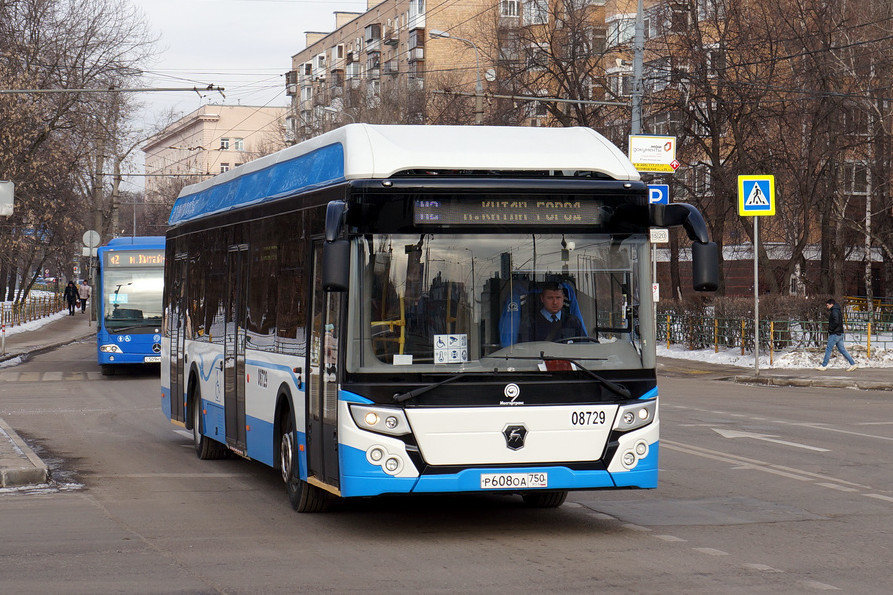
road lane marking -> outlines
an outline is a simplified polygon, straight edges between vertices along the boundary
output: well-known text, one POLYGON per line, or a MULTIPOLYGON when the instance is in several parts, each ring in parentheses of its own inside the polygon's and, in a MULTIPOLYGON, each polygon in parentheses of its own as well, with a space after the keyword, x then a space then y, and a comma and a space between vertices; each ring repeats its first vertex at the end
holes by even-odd
POLYGON ((671 535, 664 534, 662 535, 653 536, 666 542, 685 542, 688 540, 671 535))
POLYGON ((760 470, 771 472, 776 471, 792 473, 797 477, 804 477, 821 480, 830 481, 834 483, 847 485, 865 490, 874 489, 869 486, 795 468, 779 465, 718 451, 714 449, 705 449, 668 440, 662 438, 661 443, 672 450, 676 450, 699 456, 736 464, 749 464, 760 470))
POLYGON ((854 425, 888 425, 893 424, 893 421, 880 421, 878 422, 861 422, 854 425))
POLYGON ((730 555, 729 553, 724 551, 712 548, 702 547, 695 547, 697 548, 692 548, 693 550, 707 555, 716 556, 726 556, 730 555))
POLYGON ((104 479, 142 479, 163 478, 180 479, 203 478, 221 478, 244 477, 246 475, 239 473, 160 473, 143 473, 121 474, 100 474, 91 476, 104 479))
POLYGON ((736 430, 719 428, 712 428, 714 432, 718 433, 725 438, 748 438, 799 448, 820 452, 830 452, 829 449, 811 446, 799 443, 776 439, 774 436, 736 430))
POLYGON ((754 563, 746 563, 742 565, 748 569, 763 572, 782 573, 783 571, 770 566, 764 564, 754 563))
POLYGON ((799 581, 803 586, 810 589, 821 590, 842 590, 837 587, 816 581, 810 580, 799 581))
POLYGON ((54 371, 50 372, 43 373, 43 380, 49 382, 62 381, 63 372, 59 371, 54 371))
POLYGON ((840 491, 847 492, 857 492, 858 490, 854 488, 851 488, 831 483, 817 483, 817 485, 840 491))
POLYGON ((862 494, 867 497, 872 498, 893 502, 893 497, 883 495, 879 494, 862 494))
POLYGON ((630 523, 626 523, 621 526, 627 529, 640 532, 651 532, 652 529, 638 525, 630 523))
POLYGON ((175 433, 185 437, 192 441, 194 437, 193 437, 192 433, 185 430, 178 429, 174 430, 174 434, 175 433))
POLYGON ((875 435, 845 430, 839 428, 829 427, 814 423, 800 422, 791 422, 779 420, 775 421, 780 424, 811 428, 812 429, 822 430, 856 436, 871 438, 888 441, 893 441, 893 437, 875 435))

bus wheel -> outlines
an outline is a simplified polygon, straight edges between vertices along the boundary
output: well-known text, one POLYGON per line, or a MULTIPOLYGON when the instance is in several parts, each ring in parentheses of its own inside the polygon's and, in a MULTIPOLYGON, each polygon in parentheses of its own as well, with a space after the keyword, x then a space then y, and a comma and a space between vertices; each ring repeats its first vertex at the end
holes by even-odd
POLYGON ((568 493, 565 489, 558 491, 541 491, 522 493, 523 502, 529 507, 538 508, 556 508, 560 506, 565 502, 568 493))
POLYGON ((192 391, 192 424, 194 447, 197 455, 199 459, 203 460, 222 459, 226 454, 226 449, 222 444, 203 435, 203 423, 200 393, 198 387, 192 391))
POLYGON ((107 364, 100 364, 101 372, 102 376, 110 376, 115 375, 116 371, 115 365, 107 364))
POLYGON ((280 446, 280 469, 290 503, 295 510, 302 513, 323 512, 328 508, 330 501, 327 492, 300 479, 298 475, 297 447, 296 443, 293 418, 290 411, 286 411, 281 425, 282 431, 280 446))

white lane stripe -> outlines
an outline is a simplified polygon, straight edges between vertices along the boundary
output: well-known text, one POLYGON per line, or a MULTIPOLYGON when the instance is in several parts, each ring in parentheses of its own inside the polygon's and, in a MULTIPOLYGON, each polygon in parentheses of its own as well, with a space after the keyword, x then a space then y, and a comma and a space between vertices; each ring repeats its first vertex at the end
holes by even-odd
POLYGON ((185 430, 179 429, 175 429, 174 432, 179 435, 183 436, 191 440, 193 439, 193 437, 192 433, 185 430))
POLYGON ((44 372, 42 380, 47 382, 62 381, 62 371, 53 371, 51 372, 44 372))
POLYGON ((746 563, 742 565, 747 569, 765 572, 782 573, 783 571, 770 566, 764 564, 754 563, 746 563))
POLYGON ((729 553, 724 551, 712 548, 700 547, 692 548, 693 550, 707 555, 716 556, 726 556, 730 555, 729 553))
POLYGON ((244 477, 244 474, 236 473, 134 473, 130 474, 105 474, 95 475, 91 476, 105 479, 135 479, 158 478, 184 479, 187 478, 221 478, 244 477))
POLYGON ((823 583, 816 581, 809 580, 799 581, 806 588, 817 590, 840 590, 839 588, 834 586, 823 583))
POLYGON ((680 450, 708 458, 714 458, 728 462, 741 464, 742 463, 756 465, 758 469, 770 468, 816 479, 825 480, 864 489, 873 489, 869 486, 795 468, 773 464, 711 449, 705 449, 700 447, 684 444, 669 440, 661 439, 661 444, 666 445, 672 449, 680 450))
POLYGON ((822 483, 817 483, 817 485, 844 492, 857 492, 858 490, 854 488, 851 488, 831 483, 827 483, 821 482, 822 483))
POLYGON ((631 523, 627 523, 622 525, 624 528, 635 531, 642 532, 651 532, 652 529, 631 523))
POLYGON ((893 497, 883 495, 879 494, 862 494, 865 496, 871 498, 878 499, 886 501, 893 502, 893 497))
POLYGON ((664 534, 662 535, 653 536, 666 542, 685 542, 688 540, 671 535, 664 534))
POLYGON ((814 423, 796 422, 791 422, 776 420, 779 424, 810 428, 811 429, 822 430, 856 436, 888 441, 893 441, 893 437, 883 436, 850 431, 832 427, 828 427, 814 423))
POLYGON ((861 422, 854 425, 888 425, 893 424, 893 421, 880 421, 878 422, 861 422))

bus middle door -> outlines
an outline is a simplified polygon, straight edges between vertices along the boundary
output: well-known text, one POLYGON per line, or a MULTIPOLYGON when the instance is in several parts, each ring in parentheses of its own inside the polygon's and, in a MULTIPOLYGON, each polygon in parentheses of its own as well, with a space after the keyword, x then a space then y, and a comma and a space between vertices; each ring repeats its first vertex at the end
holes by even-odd
POLYGON ((226 443, 239 452, 246 453, 245 361, 245 321, 247 294, 248 248, 247 244, 240 244, 229 247, 227 254, 227 277, 226 310, 223 369, 226 443))
POLYGON ((322 482, 329 491, 340 486, 338 452, 337 415, 338 405, 338 368, 339 338, 342 331, 341 318, 342 293, 323 292, 320 273, 322 242, 318 241, 313 243, 312 312, 308 366, 309 374, 307 401, 307 418, 308 477, 322 482))
POLYGON ((170 373, 171 407, 171 419, 185 422, 185 386, 184 375, 185 325, 187 302, 185 295, 187 270, 187 260, 185 254, 177 254, 172 264, 173 272, 170 277, 173 282, 173 288, 170 292, 168 308, 169 316, 167 323, 170 336, 170 359, 168 363, 170 373))

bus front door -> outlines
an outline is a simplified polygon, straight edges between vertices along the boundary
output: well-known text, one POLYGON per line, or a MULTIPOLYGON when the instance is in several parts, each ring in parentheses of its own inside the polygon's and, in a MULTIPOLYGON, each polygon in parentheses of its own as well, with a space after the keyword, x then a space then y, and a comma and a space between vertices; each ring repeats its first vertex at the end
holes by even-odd
POLYGON ((308 353, 310 373, 307 398, 307 420, 308 476, 336 489, 340 486, 339 473, 337 423, 338 389, 338 365, 339 337, 342 331, 341 318, 342 294, 322 291, 320 272, 322 242, 314 243, 313 258, 313 294, 312 323, 308 353))
POLYGON ((172 277, 174 286, 170 294, 169 312, 170 356, 169 368, 170 372, 171 420, 185 421, 185 403, 184 368, 185 328, 187 301, 185 297, 187 268, 186 254, 177 254, 174 260, 172 277))
POLYGON ((228 247, 227 257, 228 285, 226 296, 226 310, 223 369, 226 440, 228 445, 238 451, 244 453, 246 449, 245 365, 245 321, 247 294, 248 252, 246 243, 228 247))

